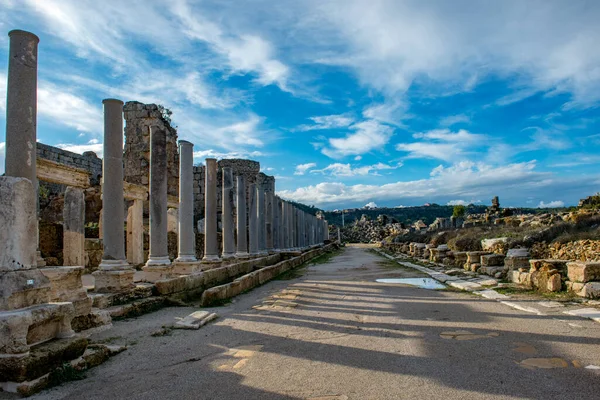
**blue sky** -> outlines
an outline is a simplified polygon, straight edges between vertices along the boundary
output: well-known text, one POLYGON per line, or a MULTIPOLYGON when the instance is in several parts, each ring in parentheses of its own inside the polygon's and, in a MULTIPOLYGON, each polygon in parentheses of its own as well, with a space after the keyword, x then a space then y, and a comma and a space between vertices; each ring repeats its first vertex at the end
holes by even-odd
MULTIPOLYGON (((264 172, 276 176, 280 196, 327 209, 362 206, 372 201, 381 206, 407 206, 433 202, 444 204, 487 202, 497 194, 503 206, 574 205, 581 198, 600 190, 600 110, 600 3, 595 1, 394 1, 313 0, 291 1, 175 1, 0 0, 0 59, 7 60, 9 29, 29 30, 39 35, 38 141, 75 151, 102 150, 102 99, 108 97, 162 104, 171 109, 181 138, 195 143, 196 163, 210 156, 252 158, 260 162, 264 172)), ((0 93, 6 92, 6 61, 0 65, 0 93)), ((4 126, 5 94, 0 94, 1 122, 4 126)), ((0 173, 3 168, 4 136, 0 136, 0 173)))

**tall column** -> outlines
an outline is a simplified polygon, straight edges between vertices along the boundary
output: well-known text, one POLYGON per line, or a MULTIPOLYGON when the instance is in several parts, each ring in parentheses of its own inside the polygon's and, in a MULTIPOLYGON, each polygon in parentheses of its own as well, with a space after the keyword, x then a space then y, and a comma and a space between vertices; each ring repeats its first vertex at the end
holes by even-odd
POLYGON ((179 140, 179 198, 178 221, 178 256, 174 262, 174 272, 178 274, 190 274, 196 271, 198 265, 198 261, 196 257, 196 241, 193 223, 194 216, 193 211, 194 194, 193 193, 194 184, 193 177, 193 143, 183 140, 179 140))
POLYGON ((207 158, 205 172, 206 172, 205 181, 205 221, 204 225, 205 231, 205 235, 204 239, 205 243, 204 256, 202 261, 211 263, 220 262, 218 241, 217 222, 217 160, 213 158, 207 158))
POLYGON ((248 238, 247 234, 248 230, 247 221, 246 198, 246 183, 244 175, 238 175, 236 178, 236 203, 237 207, 236 210, 237 214, 236 227, 237 232, 236 255, 237 258, 246 258, 249 256, 248 251, 248 238))
POLYGON ((143 209, 143 201, 140 199, 135 199, 128 210, 127 221, 127 262, 133 265, 139 265, 144 263, 144 257, 143 240, 144 232, 143 209))
POLYGON ((265 224, 265 248, 266 252, 272 253, 274 249, 274 214, 273 210, 274 206, 274 194, 273 192, 274 186, 272 182, 267 182, 265 190, 265 215, 266 219, 265 224))
MULTIPOLYGON (((12 151, 5 151, 5 175, 29 179, 32 183, 36 196, 36 215, 37 213, 37 192, 38 184, 36 172, 37 105, 37 63, 39 38, 32 33, 20 30, 11 30, 8 35, 10 40, 9 51, 9 58, 6 102, 6 150, 13 149, 12 151)), ((45 266, 45 262, 41 257, 39 250, 39 238, 36 233, 37 266, 45 266)), ((36 216, 36 232, 38 223, 36 216)))
POLYGON ((272 233, 273 245, 273 249, 276 253, 280 251, 280 229, 279 231, 280 223, 280 212, 279 201, 278 197, 273 194, 272 202, 273 218, 272 233))
POLYGON ((10 39, 6 113, 6 149, 11 151, 5 151, 5 175, 29 179, 35 187, 37 182, 36 169, 36 141, 37 109, 37 58, 39 38, 34 34, 19 30, 13 30, 8 33, 10 39))
POLYGON ((249 185, 249 214, 249 225, 248 229, 249 241, 249 249, 250 255, 254 256, 258 255, 259 251, 259 237, 258 214, 257 210, 258 206, 257 201, 257 185, 253 183, 249 185))
POLYGON ((280 204, 281 212, 281 231, 282 229, 281 236, 282 239, 281 244, 281 248, 283 251, 287 251, 289 247, 289 242, 288 244, 289 239, 287 227, 288 219, 287 202, 281 198, 280 204))
POLYGON ((324 230, 324 240, 330 240, 329 229, 328 222, 325 220, 323 220, 324 230))
POLYGON ((233 214, 234 194, 233 185, 233 172, 231 167, 224 167, 222 170, 223 181, 222 182, 222 226, 223 250, 222 259, 229 259, 235 257, 235 246, 234 233, 233 214))
POLYGON ((104 131, 102 187, 102 198, 103 256, 98 270, 93 273, 95 280, 95 291, 100 292, 106 292, 127 290, 133 287, 133 279, 134 271, 127 262, 125 256, 124 243, 125 239, 123 226, 124 218, 123 169, 123 101, 115 99, 104 99, 103 103, 104 107, 104 131))
POLYGON ((293 225, 294 221, 294 214, 293 212, 294 208, 292 204, 288 202, 287 206, 289 215, 288 219, 289 241, 289 250, 293 252, 294 246, 294 229, 293 225))
POLYGON ((265 183, 257 183, 256 187, 257 189, 257 209, 256 209, 258 221, 259 243, 259 254, 264 255, 268 254, 266 251, 266 226, 265 203, 265 183))
POLYGON ((291 213, 292 221, 292 248, 295 252, 296 251, 298 246, 297 218, 298 216, 296 207, 292 205, 291 213))
POLYGON ((172 268, 168 253, 168 233, 167 178, 167 163, 166 130, 162 129, 157 126, 150 126, 150 184, 149 188, 150 240, 149 258, 144 268, 145 275, 145 279, 151 282, 168 277, 172 272, 172 268))
POLYGON ((85 239, 85 202, 83 190, 81 188, 67 187, 64 198, 63 217, 63 266, 85 266, 85 251, 84 247, 85 239))

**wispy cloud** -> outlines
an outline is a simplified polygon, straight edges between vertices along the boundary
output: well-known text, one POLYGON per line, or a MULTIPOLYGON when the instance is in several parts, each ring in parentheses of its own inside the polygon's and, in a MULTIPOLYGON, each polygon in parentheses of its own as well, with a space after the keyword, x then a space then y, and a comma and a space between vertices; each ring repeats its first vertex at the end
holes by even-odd
POLYGON ((556 201, 551 201, 547 203, 543 202, 545 201, 540 201, 538 208, 560 208, 565 206, 564 202, 562 201, 554 200, 556 201))
POLYGON ((358 167, 352 167, 351 164, 333 163, 322 169, 318 170, 315 169, 309 172, 316 174, 328 175, 336 177, 351 177, 356 176, 379 175, 378 171, 388 170, 392 170, 402 167, 401 162, 393 166, 382 163, 358 167))
POLYGON ((328 139, 327 144, 322 148, 322 153, 332 158, 339 158, 344 156, 365 154, 373 150, 381 149, 388 143, 393 134, 393 129, 386 125, 380 123, 374 120, 367 120, 353 124, 349 128, 352 132, 341 138, 332 138, 328 139))
POLYGON ((315 163, 307 163, 303 164, 300 164, 295 167, 295 170, 294 175, 303 175, 309 170, 316 167, 318 165, 315 163))
POLYGON ((314 124, 307 124, 299 126, 296 130, 302 131, 321 130, 343 128, 350 126, 354 122, 354 118, 347 115, 328 115, 324 116, 320 116, 310 117, 314 124))
POLYGON ((474 134, 462 129, 454 133, 448 129, 438 129, 429 131, 412 134, 414 138, 423 140, 411 143, 398 143, 395 148, 399 151, 407 152, 409 158, 430 158, 448 161, 463 159, 477 147, 489 144, 486 135, 478 134, 474 134))

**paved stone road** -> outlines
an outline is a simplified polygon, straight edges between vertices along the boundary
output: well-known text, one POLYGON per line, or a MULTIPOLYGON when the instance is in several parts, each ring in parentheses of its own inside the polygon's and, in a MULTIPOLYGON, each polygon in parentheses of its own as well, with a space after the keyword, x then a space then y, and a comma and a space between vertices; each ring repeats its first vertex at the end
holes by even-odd
POLYGON ((418 272, 393 265, 390 261, 361 247, 349 247, 327 263, 310 266, 302 276, 289 280, 274 281, 238 298, 226 307, 213 308, 221 315, 217 321, 197 331, 172 331, 170 335, 154 337, 150 334, 192 312, 194 308, 170 308, 132 320, 117 322, 112 330, 98 335, 109 342, 130 345, 130 349, 89 372, 86 380, 69 383, 35 397, 54 399, 445 399, 503 398, 560 399, 600 399, 600 371, 583 368, 589 365, 600 365, 600 324, 566 315, 561 322, 552 317, 525 313, 498 303, 465 293, 428 290, 394 284, 375 283, 376 278, 420 276, 418 272))

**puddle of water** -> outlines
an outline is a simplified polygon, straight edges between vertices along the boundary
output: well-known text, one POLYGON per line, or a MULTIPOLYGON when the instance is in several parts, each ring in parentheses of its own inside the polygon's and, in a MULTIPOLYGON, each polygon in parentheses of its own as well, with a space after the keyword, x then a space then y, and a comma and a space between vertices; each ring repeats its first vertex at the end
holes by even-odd
POLYGON ((404 284, 426 289, 445 289, 445 286, 441 284, 437 281, 431 278, 385 278, 381 279, 377 279, 376 282, 383 283, 393 283, 404 284))
POLYGON ((513 349, 513 351, 525 354, 532 355, 537 353, 537 351, 534 346, 531 345, 527 343, 520 342, 516 342, 513 344, 517 347, 513 349))

